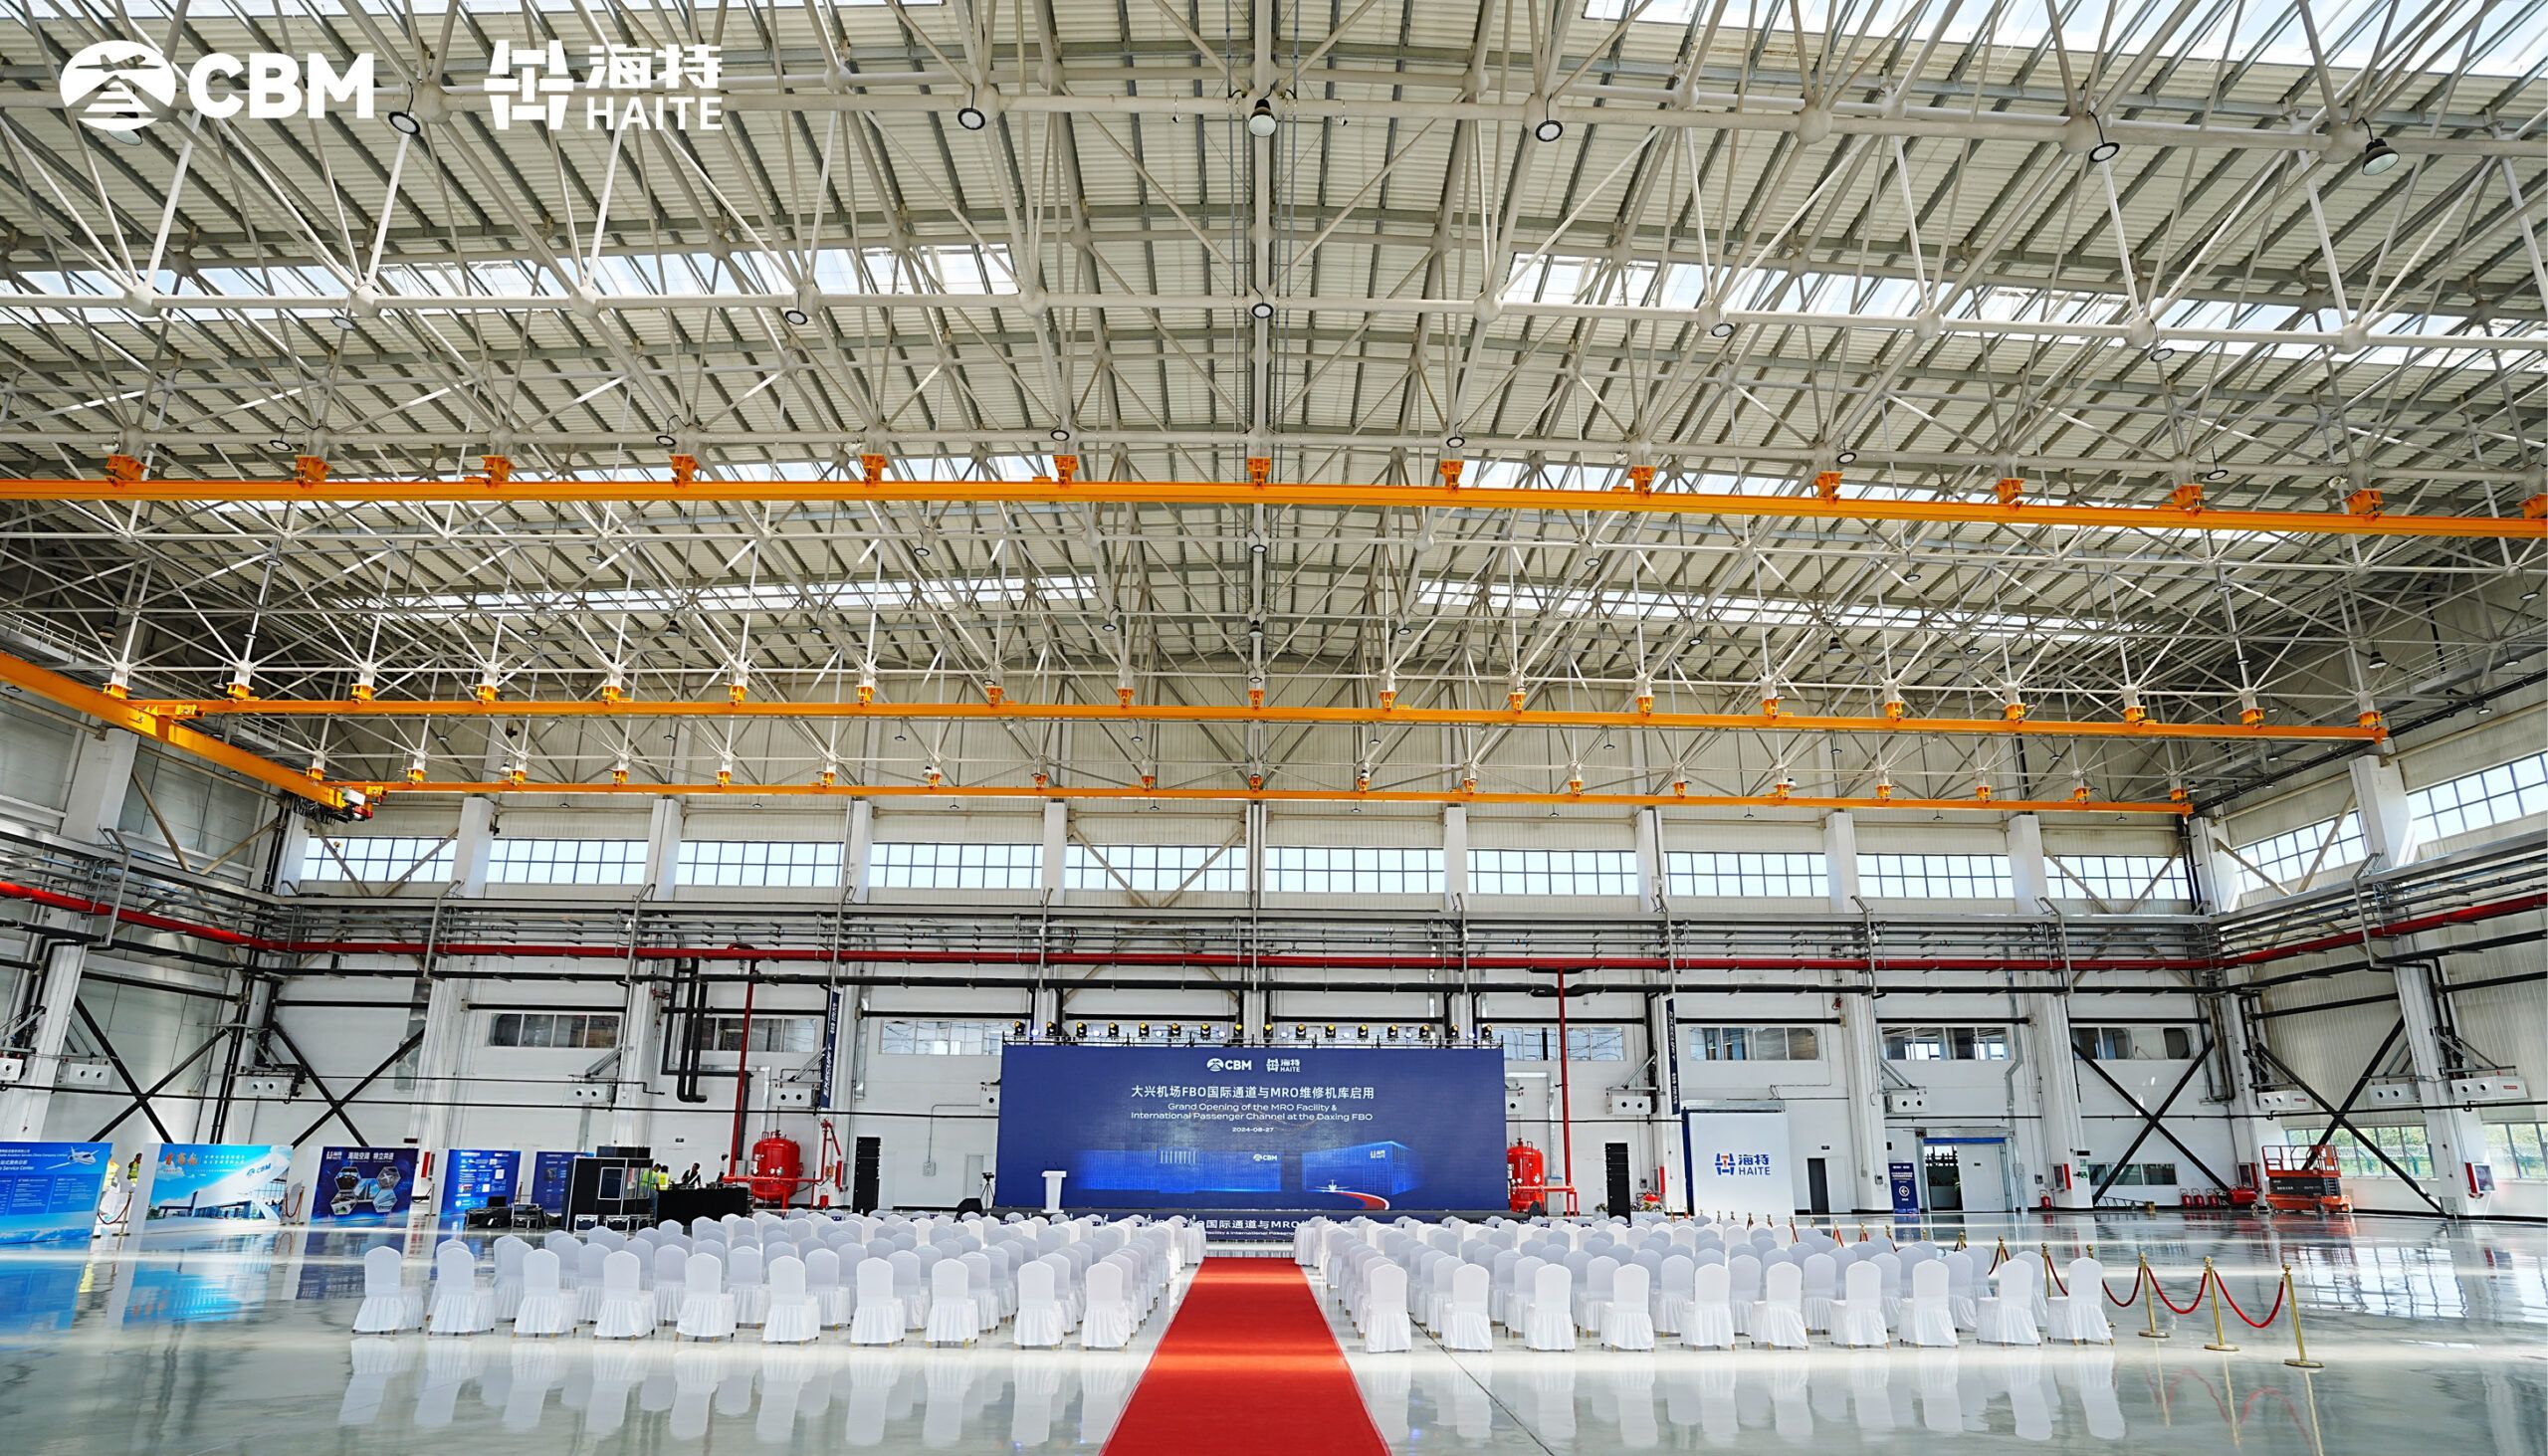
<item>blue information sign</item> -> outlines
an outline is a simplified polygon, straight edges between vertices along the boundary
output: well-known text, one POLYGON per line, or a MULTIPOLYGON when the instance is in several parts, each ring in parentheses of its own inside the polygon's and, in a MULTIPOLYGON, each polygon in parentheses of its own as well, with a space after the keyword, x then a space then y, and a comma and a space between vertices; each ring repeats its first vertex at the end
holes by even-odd
POLYGON ((1889 1166, 1892 1209, 1898 1215, 1916 1215, 1920 1210, 1919 1184, 1916 1165, 1910 1162, 1892 1161, 1889 1166))
POLYGON ((442 1191, 439 1209, 439 1222, 458 1223, 467 1212, 487 1206, 492 1198, 501 1197, 511 1200, 518 1177, 521 1153, 512 1149, 479 1149, 455 1148, 444 1154, 442 1191))
POLYGON ((411 1147, 331 1147, 322 1148, 310 1207, 313 1222, 379 1223, 403 1221, 410 1210, 418 1163, 418 1149, 411 1147))
POLYGON ((112 1155, 111 1144, 103 1143, 0 1142, 0 1245, 87 1240, 94 1226, 105 1177, 112 1155))
POLYGON ((533 1154, 532 1172, 526 1199, 561 1219, 565 1213, 572 1162, 582 1154, 571 1151, 540 1151, 533 1154))
POLYGON ((147 1220, 154 1222, 176 1219, 280 1222, 293 1149, 289 1145, 162 1144, 148 1160, 147 1220))

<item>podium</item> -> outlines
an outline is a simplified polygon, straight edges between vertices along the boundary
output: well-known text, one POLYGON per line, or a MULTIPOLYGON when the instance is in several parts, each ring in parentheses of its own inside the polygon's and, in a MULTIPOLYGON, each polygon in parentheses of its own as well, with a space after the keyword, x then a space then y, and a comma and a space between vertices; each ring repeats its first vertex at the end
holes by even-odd
POLYGON ((1061 1187, 1068 1170, 1056 1169, 1046 1169, 1041 1173, 1045 1183, 1045 1201, 1043 1211, 1048 1214, 1059 1214, 1062 1210, 1061 1187))

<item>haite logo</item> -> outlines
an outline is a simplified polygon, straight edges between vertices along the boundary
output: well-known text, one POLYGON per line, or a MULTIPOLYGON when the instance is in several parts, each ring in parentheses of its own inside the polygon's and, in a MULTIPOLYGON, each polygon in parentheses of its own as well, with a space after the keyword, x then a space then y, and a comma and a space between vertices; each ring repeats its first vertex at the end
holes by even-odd
MULTIPOLYGON (((374 115, 374 58, 358 53, 341 73, 329 58, 315 53, 301 58, 275 53, 253 53, 244 57, 215 52, 199 59, 182 74, 187 101, 194 110, 217 121, 245 113, 250 119, 269 120, 305 115, 315 120, 349 103, 359 118, 374 115)), ((175 104, 181 77, 159 50, 140 42, 112 40, 94 44, 75 54, 62 70, 61 98, 84 124, 108 133, 132 133, 175 104)))

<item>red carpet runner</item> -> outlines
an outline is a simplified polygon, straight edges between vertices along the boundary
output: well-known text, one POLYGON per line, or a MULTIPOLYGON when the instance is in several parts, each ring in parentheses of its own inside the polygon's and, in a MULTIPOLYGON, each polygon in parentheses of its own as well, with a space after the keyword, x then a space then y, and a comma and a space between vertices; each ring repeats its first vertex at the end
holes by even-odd
POLYGON ((1205 1259, 1103 1452, 1109 1456, 1363 1456, 1387 1454, 1322 1311, 1300 1270, 1286 1258, 1222 1258, 1205 1259))

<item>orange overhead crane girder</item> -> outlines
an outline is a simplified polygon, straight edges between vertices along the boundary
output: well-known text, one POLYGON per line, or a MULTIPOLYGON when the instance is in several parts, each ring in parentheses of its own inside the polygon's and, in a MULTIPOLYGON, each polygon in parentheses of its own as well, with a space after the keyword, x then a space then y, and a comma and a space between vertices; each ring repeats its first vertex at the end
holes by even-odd
POLYGON ((2130 813, 2183 816, 2194 812, 2189 803, 2076 800, 1945 799, 1859 796, 1648 794, 1640 793, 1279 789, 1111 786, 980 786, 801 783, 756 785, 734 783, 643 784, 492 781, 347 782, 343 785, 376 795, 568 795, 785 797, 951 800, 1143 801, 1632 807, 1741 807, 1991 812, 2130 813))
POLYGON ((1943 719, 1662 712, 1339 707, 1039 704, 1014 702, 922 704, 760 701, 444 700, 276 700, 220 698, 137 702, 146 711, 181 719, 198 716, 604 718, 688 718, 929 721, 1247 723, 1423 727, 1659 728, 1717 730, 1813 731, 2191 739, 2380 741, 2385 728, 2359 726, 2176 724, 2022 719, 1943 719))
POLYGON ((706 503, 1241 506, 1432 508, 1724 517, 1738 519, 1918 521, 2092 528, 2548 540, 2548 517, 2461 517, 2210 509, 2193 496, 2187 505, 2136 507, 1864 499, 1836 493, 1831 499, 1624 489, 1597 491, 1307 483, 1034 481, 1030 482, 528 480, 495 471, 486 477, 440 482, 318 480, 232 481, 77 479, 0 481, 0 501, 307 504, 706 503))
POLYGON ((20 659, 0 653, 0 682, 114 728, 126 729, 255 780, 333 809, 344 809, 348 801, 342 788, 315 781, 310 776, 191 728, 166 714, 155 713, 20 659))

